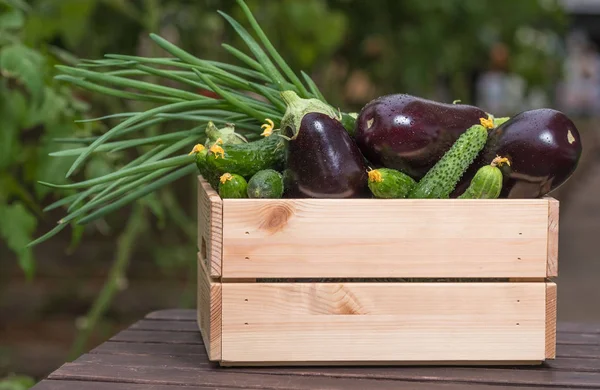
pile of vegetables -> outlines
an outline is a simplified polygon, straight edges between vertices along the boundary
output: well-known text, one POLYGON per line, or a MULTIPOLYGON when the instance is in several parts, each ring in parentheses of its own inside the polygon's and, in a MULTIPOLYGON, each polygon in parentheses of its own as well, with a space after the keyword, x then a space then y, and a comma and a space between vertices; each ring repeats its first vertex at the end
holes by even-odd
POLYGON ((29 245, 34 245, 53 236, 70 224, 83 225, 99 219, 186 175, 202 175, 223 198, 458 198, 535 198, 543 196, 563 184, 576 169, 582 150, 581 140, 575 125, 561 112, 550 109, 529 110, 510 118, 497 118, 477 107, 455 103, 443 103, 405 94, 382 96, 368 103, 357 113, 345 112, 329 103, 316 84, 306 73, 296 74, 274 48, 243 0, 236 0, 251 27, 250 31, 229 15, 219 12, 247 45, 247 52, 223 43, 223 48, 237 60, 237 64, 201 59, 155 34, 149 38, 169 55, 158 58, 108 54, 103 59, 85 60, 76 66, 59 66, 58 79, 93 92, 153 104, 152 108, 140 112, 116 113, 108 117, 91 119, 123 118, 121 122, 104 133, 93 137, 61 139, 78 146, 52 154, 58 157, 76 157, 66 176, 74 175, 93 153, 103 153, 143 146, 147 148, 142 154, 114 172, 88 180, 61 185, 42 183, 49 186, 79 191, 45 208, 66 207, 68 214, 49 232, 29 245), (167 122, 192 123, 191 128, 149 136, 144 130, 167 122))
POLYGON ((341 115, 319 99, 302 99, 293 90, 280 93, 287 107, 278 130, 271 123, 264 125, 263 139, 251 143, 224 133, 208 145, 196 145, 198 170, 224 198, 351 198, 362 197, 428 199, 448 199, 538 198, 545 195, 565 182, 576 169, 582 150, 579 134, 574 124, 561 112, 549 108, 525 111, 512 118, 496 118, 476 107, 459 104, 445 104, 403 94, 383 96, 365 105, 351 127, 345 127, 341 115))

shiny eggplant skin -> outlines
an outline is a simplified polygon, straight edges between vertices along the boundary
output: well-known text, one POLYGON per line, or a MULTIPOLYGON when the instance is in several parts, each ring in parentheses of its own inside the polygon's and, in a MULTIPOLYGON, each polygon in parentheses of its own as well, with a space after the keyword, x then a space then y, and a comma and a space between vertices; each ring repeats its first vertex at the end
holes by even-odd
MULTIPOLYGON (((302 118, 300 128, 296 138, 287 141, 286 154, 285 191, 284 198, 341 198, 366 197, 368 193, 368 172, 362 154, 348 133, 339 121, 325 114, 313 112, 307 114, 302 118)), ((285 133, 288 128, 283 130, 285 135, 290 137, 291 133, 285 133)))
POLYGON ((504 178, 500 198, 539 198, 554 190, 564 183, 573 173, 577 167, 582 153, 582 145, 580 135, 574 123, 563 113, 559 111, 545 108, 525 111, 520 113, 498 127, 490 131, 486 145, 476 160, 467 171, 453 192, 452 197, 460 195, 467 187, 478 168, 489 163, 498 155, 509 159, 510 165, 504 164, 501 168, 504 178))
POLYGON ((396 94, 379 97, 363 107, 356 121, 355 140, 364 156, 373 164, 399 170, 417 180, 421 179, 427 172, 450 148, 460 135, 473 125, 480 123, 480 118, 488 118, 487 113, 476 107, 468 105, 442 103, 405 94, 396 94))

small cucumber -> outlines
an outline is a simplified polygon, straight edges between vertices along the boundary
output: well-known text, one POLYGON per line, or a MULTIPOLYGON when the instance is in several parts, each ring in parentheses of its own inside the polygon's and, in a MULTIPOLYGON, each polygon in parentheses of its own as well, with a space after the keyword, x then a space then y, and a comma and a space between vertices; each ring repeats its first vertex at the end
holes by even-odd
POLYGON ((481 118, 481 125, 473 125, 457 139, 450 149, 443 156, 412 189, 408 197, 417 199, 430 198, 435 198, 440 199, 449 198, 449 196, 466 170, 486 144, 488 133, 488 128, 492 128, 493 124, 490 125, 491 120, 481 118))
POLYGON ((215 190, 218 189, 219 177, 220 175, 216 172, 210 170, 207 164, 206 159, 208 152, 205 146, 201 144, 197 144, 189 154, 196 153, 196 165, 200 174, 215 190))
POLYGON ((247 198, 247 182, 241 175, 236 174, 224 173, 220 178, 220 182, 218 187, 221 198, 247 198))
POLYGON ((210 147, 206 159, 206 163, 209 170, 222 174, 229 172, 234 172, 248 180, 260 170, 269 169, 281 170, 285 159, 285 152, 284 139, 274 134, 258 140, 251 142, 239 144, 223 144, 216 142, 210 147))
POLYGON ((405 198, 416 184, 415 180, 409 176, 397 170, 388 168, 380 168, 368 171, 368 184, 369 188, 375 197, 380 198, 405 198))
POLYGON ((496 157, 491 163, 478 169, 469 186, 458 198, 461 199, 493 199, 498 198, 502 190, 503 178, 502 171, 497 167, 503 163, 507 163, 510 165, 507 158, 496 157))
POLYGON ((254 175, 251 178, 248 182, 247 193, 249 198, 281 198, 283 194, 283 179, 280 173, 272 169, 266 169, 258 172, 254 175))

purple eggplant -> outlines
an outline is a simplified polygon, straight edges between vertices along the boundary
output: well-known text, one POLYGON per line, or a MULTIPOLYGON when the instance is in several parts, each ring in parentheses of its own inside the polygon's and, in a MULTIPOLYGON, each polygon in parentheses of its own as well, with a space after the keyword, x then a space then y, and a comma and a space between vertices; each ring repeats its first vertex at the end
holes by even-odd
POLYGON ((536 198, 544 196, 566 182, 576 169, 582 153, 582 147, 580 135, 575 125, 564 113, 551 109, 535 109, 520 113, 496 128, 490 131, 486 145, 465 174, 451 196, 455 197, 461 194, 468 186, 477 169, 491 161, 498 155, 508 158, 510 165, 504 164, 501 169, 504 175, 502 190, 500 194, 500 198, 536 198))
POLYGON ((480 118, 488 118, 488 114, 476 107, 468 105, 442 103, 405 94, 396 94, 379 97, 363 107, 356 121, 355 140, 361 151, 368 160, 375 165, 399 170, 417 180, 421 179, 427 172, 450 148, 460 135, 473 125, 480 123, 480 118))
POLYGON ((286 154, 285 197, 298 198, 340 198, 363 197, 368 194, 368 174, 364 159, 358 148, 339 120, 322 113, 308 113, 303 117, 299 131, 296 138, 288 141, 286 154))

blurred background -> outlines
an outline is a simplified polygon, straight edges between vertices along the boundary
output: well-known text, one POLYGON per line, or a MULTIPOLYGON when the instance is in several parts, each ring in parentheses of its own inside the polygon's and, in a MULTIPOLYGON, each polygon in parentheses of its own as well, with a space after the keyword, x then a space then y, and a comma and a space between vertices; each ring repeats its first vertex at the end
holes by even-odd
MULTIPOLYGON (((187 177, 119 212, 81 229, 62 231, 58 236, 30 250, 23 245, 47 231, 65 214, 62 208, 43 213, 43 208, 66 194, 37 184, 37 179, 61 184, 72 160, 47 156, 58 148, 52 139, 90 133, 103 124, 74 121, 138 109, 138 103, 91 93, 53 79, 56 64, 75 64, 80 58, 97 59, 108 53, 165 57, 164 53, 147 38, 152 31, 201 58, 238 63, 219 46, 224 42, 242 48, 242 42, 216 12, 219 8, 236 18, 242 16, 234 0, 0 0, 0 376, 26 387, 153 310, 174 307, 193 308, 195 304, 196 220, 195 177, 187 177), (23 87, 47 97, 41 107, 23 87)), ((598 241, 600 226, 600 163, 598 151, 600 100, 600 0, 426 0, 246 0, 250 8, 277 49, 295 71, 303 70, 312 76, 330 102, 347 110, 357 110, 371 99, 387 93, 407 93, 447 102, 462 100, 503 117, 531 108, 550 107, 564 111, 575 121, 583 139, 584 151, 578 170, 568 182, 551 194, 561 201, 559 281, 559 321, 600 321, 598 241)), ((95 155, 82 175, 89 179, 111 171, 127 158, 126 154, 95 155)))

